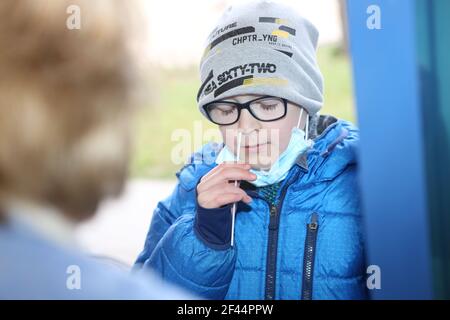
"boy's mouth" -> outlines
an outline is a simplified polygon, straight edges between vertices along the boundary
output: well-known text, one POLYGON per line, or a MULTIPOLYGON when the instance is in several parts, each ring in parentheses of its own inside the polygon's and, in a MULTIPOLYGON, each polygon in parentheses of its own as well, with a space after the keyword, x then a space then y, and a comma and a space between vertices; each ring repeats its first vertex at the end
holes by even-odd
POLYGON ((252 153, 257 152, 262 148, 269 144, 268 142, 264 143, 261 143, 253 145, 249 145, 243 146, 246 151, 252 153))

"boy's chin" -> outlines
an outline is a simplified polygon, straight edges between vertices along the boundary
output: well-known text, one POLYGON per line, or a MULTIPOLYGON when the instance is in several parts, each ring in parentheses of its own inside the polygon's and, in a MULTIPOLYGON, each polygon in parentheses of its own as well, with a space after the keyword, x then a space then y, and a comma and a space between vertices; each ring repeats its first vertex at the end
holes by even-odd
POLYGON ((268 158, 260 159, 256 157, 255 158, 255 159, 250 158, 249 161, 250 166, 251 164, 252 169, 257 170, 266 170, 266 171, 270 169, 274 161, 271 160, 273 159, 268 158))

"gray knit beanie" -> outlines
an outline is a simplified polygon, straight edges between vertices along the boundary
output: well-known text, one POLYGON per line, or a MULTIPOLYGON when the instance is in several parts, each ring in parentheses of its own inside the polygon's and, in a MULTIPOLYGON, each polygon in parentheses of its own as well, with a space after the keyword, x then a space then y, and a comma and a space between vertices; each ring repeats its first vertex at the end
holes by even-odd
POLYGON ((220 19, 218 25, 208 37, 208 44, 200 64, 200 71, 202 83, 197 96, 200 111, 204 114, 203 106, 209 102, 237 95, 245 94, 268 95, 284 98, 305 108, 310 115, 314 115, 321 109, 323 102, 323 79, 316 60, 316 52, 319 33, 316 28, 308 21, 299 15, 290 7, 270 0, 259 0, 242 5, 229 7, 220 19))

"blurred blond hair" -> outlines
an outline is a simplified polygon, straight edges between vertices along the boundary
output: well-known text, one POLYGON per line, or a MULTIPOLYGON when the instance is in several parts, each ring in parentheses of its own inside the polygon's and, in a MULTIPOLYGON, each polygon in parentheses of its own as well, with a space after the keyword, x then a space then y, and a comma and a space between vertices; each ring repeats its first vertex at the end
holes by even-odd
POLYGON ((129 149, 128 124, 130 113, 130 100, 135 78, 127 45, 127 2, 119 0, 60 0, 56 1, 36 0, 0 0, 0 207, 9 201, 18 199, 56 207, 75 219, 82 219, 92 214, 103 197, 118 194, 121 190, 127 171, 129 149), (78 5, 81 10, 81 29, 69 30, 65 23, 70 14, 66 10, 72 5, 78 5))

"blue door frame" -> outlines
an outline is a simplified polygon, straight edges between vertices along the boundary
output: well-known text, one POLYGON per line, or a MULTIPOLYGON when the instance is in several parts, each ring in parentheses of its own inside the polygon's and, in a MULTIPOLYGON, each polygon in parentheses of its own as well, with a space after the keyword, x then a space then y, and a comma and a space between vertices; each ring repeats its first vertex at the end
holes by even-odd
POLYGON ((347 0, 347 11, 349 20, 350 50, 352 58, 355 95, 357 106, 358 121, 361 131, 360 166, 360 176, 367 243, 367 264, 378 265, 381 271, 381 289, 371 290, 372 299, 433 299, 432 259, 430 241, 430 225, 428 211, 427 179, 424 136, 423 103, 421 76, 418 65, 419 59, 417 28, 417 7, 420 2, 413 0, 347 0), (376 5, 380 9, 381 29, 368 29, 367 20, 372 13, 366 10, 372 5, 376 5))

